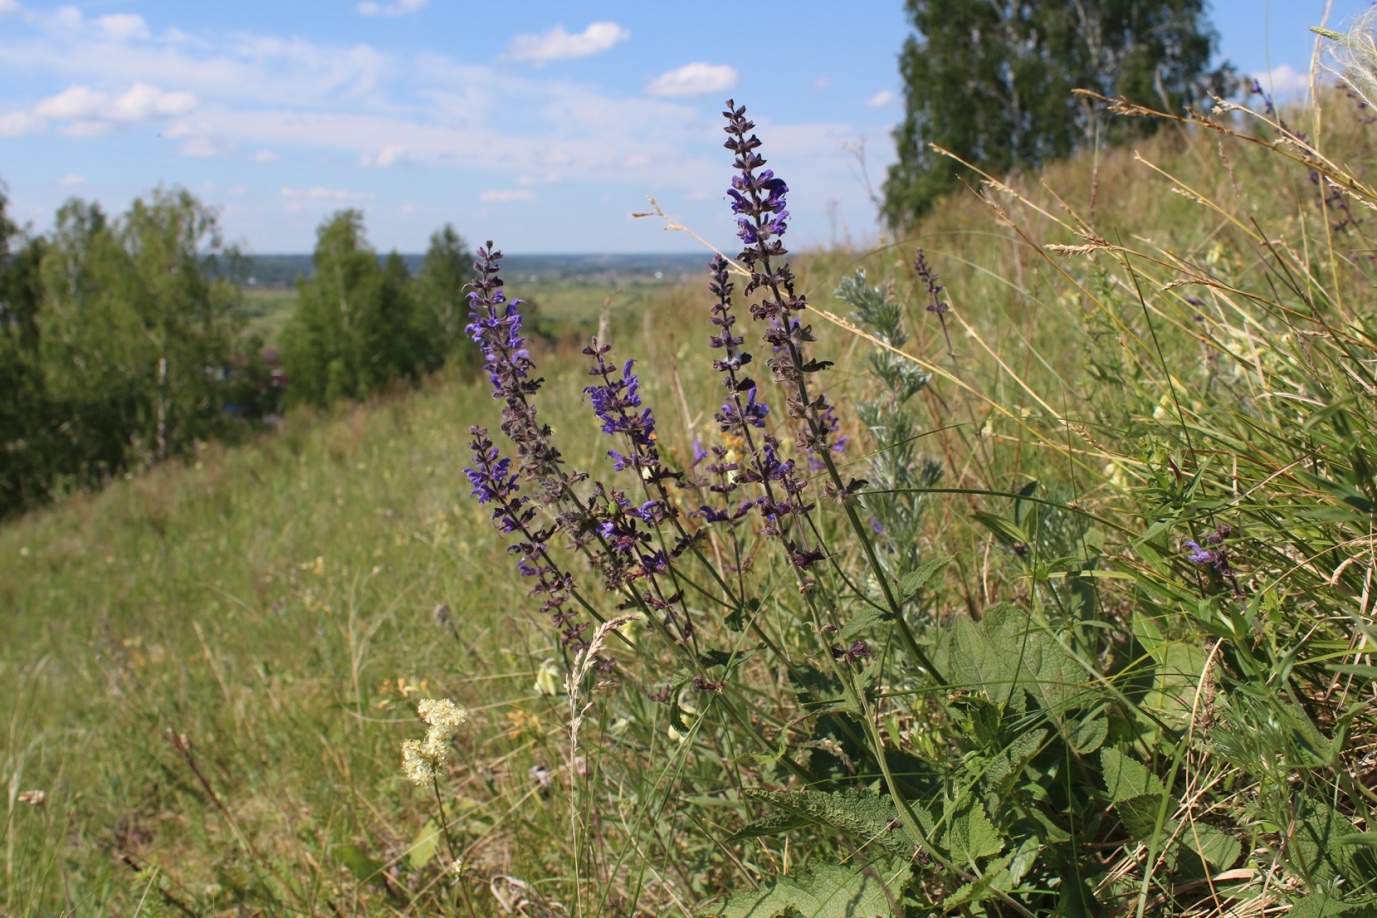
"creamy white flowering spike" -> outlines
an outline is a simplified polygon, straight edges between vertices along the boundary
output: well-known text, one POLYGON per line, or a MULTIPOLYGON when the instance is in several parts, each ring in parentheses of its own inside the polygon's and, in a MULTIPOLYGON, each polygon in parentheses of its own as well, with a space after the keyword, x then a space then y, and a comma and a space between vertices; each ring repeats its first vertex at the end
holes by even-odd
POLYGON ((428 785, 437 777, 436 764, 431 750, 427 750, 422 741, 410 740, 403 743, 402 751, 403 755, 403 771, 407 778, 414 783, 421 786, 428 785))
POLYGON ((417 706, 418 715, 435 731, 447 731, 447 737, 453 735, 457 728, 467 722, 469 715, 467 710, 459 707, 450 699, 423 699, 417 706))
POLYGON ((418 703, 417 712, 428 728, 424 741, 410 740, 403 743, 403 771, 407 778, 417 785, 428 785, 439 777, 448 758, 449 743, 458 728, 468 720, 468 711, 456 705, 449 699, 424 699, 418 703))

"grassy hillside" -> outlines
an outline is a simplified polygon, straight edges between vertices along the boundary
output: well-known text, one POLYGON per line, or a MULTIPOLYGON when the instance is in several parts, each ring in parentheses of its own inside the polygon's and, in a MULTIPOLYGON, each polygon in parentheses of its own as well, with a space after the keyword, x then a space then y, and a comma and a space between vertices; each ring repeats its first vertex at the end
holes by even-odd
MULTIPOLYGON (((119 913, 501 914, 503 900, 545 916, 595 895, 604 914, 686 914, 715 895, 856 853, 842 829, 726 840, 759 812, 743 790, 758 783, 789 787, 744 729, 698 716, 687 740, 656 701, 675 649, 638 630, 645 653, 596 697, 580 749, 569 749, 570 700, 556 691, 569 662, 463 478, 468 424, 496 427, 495 405, 480 385, 439 379, 420 392, 322 416, 293 415, 282 434, 142 475, 0 528, 0 606, 8 611, 0 667, 8 803, 2 914, 119 913), (401 742, 423 734, 413 708, 419 697, 448 697, 472 710, 441 793, 461 869, 437 836, 435 799, 401 774, 401 742)), ((1314 799, 1349 821, 1337 837, 1369 830, 1366 752, 1373 741, 1368 592, 1372 570, 1374 325, 1368 236, 1370 130, 1345 99, 1333 99, 1322 123, 1310 113, 1304 125, 1335 165, 1305 159, 1295 141, 1266 144, 1173 127, 1143 146, 1055 165, 1040 178, 952 200, 904 242, 875 251, 813 253, 799 284, 821 310, 844 311, 830 292, 859 266, 903 306, 914 338, 902 349, 934 376, 915 402, 924 434, 917 448, 946 471, 923 498, 922 554, 954 559, 922 608, 925 647, 1001 600, 1032 609, 1062 642, 1103 635, 1105 675, 1094 658, 1070 683, 1102 685, 1139 719, 1086 747, 1080 780, 1103 831, 1084 890, 1108 912, 1219 914, 1363 888, 1364 876, 1326 887, 1339 867, 1292 838, 1316 821, 1314 799), (1143 834, 1099 775, 1101 741, 1133 752, 1166 782, 1143 834), (952 310, 940 316, 909 264, 918 245, 940 274, 952 310), (1061 626, 1066 589, 1090 582, 1092 601, 1061 626), (1194 561, 1185 540, 1231 553, 1194 561), (1182 881, 1190 856, 1204 873, 1182 881)), ((617 328, 618 357, 639 356, 663 449, 684 463, 696 439, 717 443, 704 287, 649 290, 617 328)), ((974 735, 976 684, 921 688, 887 676, 873 725, 902 753, 935 761, 974 735)), ((851 442, 840 462, 860 477, 875 443, 852 406, 882 393, 867 368, 873 342, 815 315, 818 354, 838 362, 825 380, 851 442)), ((542 416, 554 426, 570 468, 606 469, 578 354, 541 354, 542 416)), ((756 660, 736 674, 761 714, 751 728, 820 761, 843 746, 810 730, 781 666, 756 660)), ((813 627, 782 612, 796 590, 773 583, 782 610, 761 638, 808 656, 813 627)), ((958 892, 954 879, 908 890, 934 904, 958 892)), ((710 639, 741 642, 713 620, 710 639)))

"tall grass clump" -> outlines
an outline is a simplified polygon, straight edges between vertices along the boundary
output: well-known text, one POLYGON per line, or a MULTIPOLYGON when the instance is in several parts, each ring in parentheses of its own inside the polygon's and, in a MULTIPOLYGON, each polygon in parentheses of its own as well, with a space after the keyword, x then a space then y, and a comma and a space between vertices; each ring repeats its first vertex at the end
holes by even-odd
POLYGON ((473 427, 468 476, 551 627, 552 652, 569 672, 569 750, 553 791, 571 808, 567 871, 542 883, 550 907, 581 914, 631 914, 666 908, 722 915, 1022 914, 1365 914, 1377 907, 1377 866, 1370 826, 1374 669, 1368 656, 1377 484, 1377 352, 1364 215, 1377 201, 1359 166, 1326 151, 1361 144, 1361 118, 1340 110, 1301 133, 1269 101, 1263 114, 1221 101, 1209 115, 1176 116, 1102 99, 1117 116, 1166 119, 1181 130, 1155 146, 1186 173, 1137 157, 1138 182, 1152 182, 1173 235, 1156 239, 1096 213, 1098 162, 1086 196, 988 178, 978 202, 1006 235, 1016 271, 989 308, 935 270, 945 262, 974 277, 955 253, 918 249, 910 267, 883 253, 838 280, 839 314, 811 303, 787 257, 787 183, 769 169, 744 106, 725 111, 740 253, 713 258, 699 313, 721 397, 710 433, 692 440, 650 407, 636 362, 596 338, 587 346, 586 412, 607 439, 605 460, 590 469, 568 461, 558 444, 576 419, 547 424, 542 382, 521 338, 521 301, 507 297, 492 244, 481 250, 470 334, 483 350, 503 436, 473 427), (824 320, 857 346, 840 381, 819 339, 824 320), (1255 203, 1282 188, 1295 193, 1293 213, 1255 203))

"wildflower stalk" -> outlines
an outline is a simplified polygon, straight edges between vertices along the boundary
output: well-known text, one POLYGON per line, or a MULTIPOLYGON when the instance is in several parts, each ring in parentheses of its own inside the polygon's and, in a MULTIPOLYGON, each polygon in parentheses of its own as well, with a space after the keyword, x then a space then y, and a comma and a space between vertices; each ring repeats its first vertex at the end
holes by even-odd
MULTIPOLYGON (((497 267, 502 255, 490 242, 480 250, 470 296, 472 322, 465 330, 483 349, 494 396, 504 401, 502 428, 517 446, 522 476, 538 486, 538 496, 549 505, 568 508, 555 514, 555 521, 548 529, 531 529, 536 510, 527 496, 519 496, 516 477, 480 428, 475 430, 472 446, 477 468, 466 471, 480 502, 497 501, 493 516, 501 531, 519 533, 527 542, 514 547, 542 562, 535 567, 523 563, 522 574, 542 577, 540 591, 548 593, 543 578, 552 575, 555 586, 605 626, 607 620, 575 588, 573 578, 558 566, 548 551, 548 541, 556 532, 566 531, 574 547, 596 570, 603 562, 615 563, 614 545, 607 539, 607 519, 599 519, 593 506, 579 497, 575 487, 587 475, 567 472, 547 426, 539 423, 531 399, 544 381, 531 375, 535 368, 519 334, 521 325, 520 300, 507 301, 497 267), (593 553, 589 539, 598 542, 602 555, 593 553)), ((646 597, 623 580, 612 585, 631 607, 638 609, 684 663, 706 681, 703 663, 669 628, 646 597)), ((727 698, 717 695, 724 711, 769 753, 776 753, 759 735, 749 717, 727 698)), ((814 777, 787 754, 778 757, 778 762, 802 781, 811 782, 814 777)), ((564 640, 577 653, 587 650, 579 635, 585 626, 572 626, 564 631, 564 640)), ((545 608, 558 607, 555 596, 549 596, 545 608)), ((599 666, 610 670, 613 661, 604 659, 599 666)), ((655 601, 662 603, 669 599, 660 592, 655 601)))
POLYGON ((856 511, 854 497, 858 492, 857 482, 845 483, 828 448, 828 431, 821 418, 828 407, 824 396, 811 397, 805 376, 830 366, 827 362, 804 360, 801 343, 814 340, 810 326, 805 326, 790 314, 807 308, 806 297, 797 293, 793 284, 794 274, 786 263, 776 269, 774 260, 788 254, 780 239, 787 226, 783 200, 788 187, 769 170, 756 173, 766 162, 756 151, 761 141, 751 132, 755 124, 745 118, 745 108, 727 100, 727 148, 735 154, 734 166, 740 171, 733 181, 734 209, 738 214, 739 234, 746 245, 740 259, 752 272, 746 293, 763 288, 769 295, 750 307, 754 318, 772 323, 765 340, 786 352, 770 361, 777 382, 794 390, 788 413, 802 424, 800 439, 818 454, 854 533, 859 540, 904 643, 912 658, 938 682, 945 681, 913 634, 864 525, 856 511))

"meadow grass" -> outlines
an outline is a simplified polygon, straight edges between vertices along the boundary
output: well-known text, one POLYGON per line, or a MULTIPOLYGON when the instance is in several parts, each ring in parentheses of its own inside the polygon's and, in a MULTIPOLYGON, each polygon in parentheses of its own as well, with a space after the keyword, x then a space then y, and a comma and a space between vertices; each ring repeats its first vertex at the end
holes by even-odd
POLYGON ((244 334, 259 336, 266 347, 275 347, 278 343, 280 336, 296 307, 298 296, 295 288, 287 287, 244 287, 244 301, 240 311, 245 320, 244 334))
MULTIPOLYGON (((497 426, 494 402, 472 381, 435 379, 422 390, 323 415, 293 415, 282 433, 135 477, 0 528, 0 604, 10 613, 0 663, 8 789, 3 914, 113 913, 564 914, 734 913, 717 898, 728 890, 773 889, 774 876, 862 862, 880 846, 825 821, 798 833, 738 832, 770 812, 752 792, 799 787, 762 738, 814 769, 855 751, 843 732, 821 732, 789 665, 825 665, 809 623, 786 617, 794 587, 771 567, 777 612, 761 626, 777 657, 715 622, 706 629, 719 647, 753 654, 728 675, 753 720, 734 726, 714 696, 686 690, 658 703, 679 663, 672 645, 641 625, 602 634, 621 658, 619 686, 564 675, 579 664, 542 620, 461 475, 466 425, 497 426), (424 733, 414 707, 421 697, 451 698, 474 714, 458 735, 440 802, 401 773, 401 744, 424 733)), ((922 453, 946 469, 923 493, 920 557, 953 559, 928 589, 913 627, 945 666, 992 606, 1010 601, 1078 657, 1077 691, 1104 688, 1107 735, 1072 740, 1086 801, 1056 804, 1100 821, 1083 888, 1105 914, 1263 914, 1305 899, 1335 903, 1364 886, 1366 838, 1374 673, 1368 659, 1373 540, 1373 333, 1365 113, 1339 96, 1294 120, 1305 144, 1266 123, 1247 126, 1264 144, 1195 127, 1170 128, 1135 151, 1100 152, 948 202, 899 245, 811 254, 798 268, 813 305, 818 353, 838 362, 827 385, 852 441, 839 463, 859 477, 877 444, 852 405, 884 396, 867 367, 873 347, 831 292, 858 268, 904 307, 913 339, 902 348, 934 377, 914 401, 922 453), (1166 783, 1146 818, 1116 793, 1102 746, 1131 752, 1166 783), (943 327, 910 263, 917 244, 940 274, 951 306, 943 327), (1318 837, 1344 857, 1313 851, 1319 800, 1349 828, 1318 837)), ((703 346, 711 298, 701 288, 659 290, 612 326, 619 357, 637 356, 648 403, 658 406, 661 448, 681 466, 715 434, 716 393, 703 346), (694 312, 702 326, 660 319, 694 312)), ((981 730, 1047 731, 1059 711, 990 715, 979 681, 934 684, 891 662, 858 722, 908 763, 986 755, 971 745, 981 730)), ((1056 869, 1002 887, 996 859, 935 832, 936 857, 964 849, 970 860, 912 881, 903 893, 927 911, 1014 914, 1013 900, 1070 909, 1056 869), (974 871, 986 886, 964 894, 956 870, 974 871)), ((542 355, 542 410, 572 468, 605 467, 581 358, 564 344, 542 355)), ((1038 808, 1029 784, 982 798, 1006 845, 1038 808)), ((849 570, 865 561, 840 528, 828 532, 849 570)), ((957 769, 931 799, 964 800, 957 769)))

